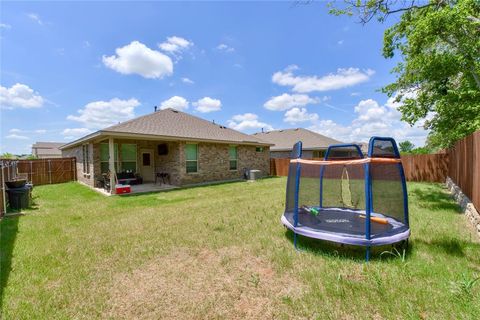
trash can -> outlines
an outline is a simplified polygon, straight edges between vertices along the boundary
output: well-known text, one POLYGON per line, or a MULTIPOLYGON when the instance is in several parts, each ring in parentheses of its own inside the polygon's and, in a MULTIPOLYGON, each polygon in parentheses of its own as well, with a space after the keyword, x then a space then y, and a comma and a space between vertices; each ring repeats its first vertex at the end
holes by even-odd
POLYGON ((18 210, 24 209, 30 207, 31 201, 31 186, 27 185, 22 186, 24 187, 14 188, 10 188, 6 190, 8 197, 9 204, 11 209, 18 210))

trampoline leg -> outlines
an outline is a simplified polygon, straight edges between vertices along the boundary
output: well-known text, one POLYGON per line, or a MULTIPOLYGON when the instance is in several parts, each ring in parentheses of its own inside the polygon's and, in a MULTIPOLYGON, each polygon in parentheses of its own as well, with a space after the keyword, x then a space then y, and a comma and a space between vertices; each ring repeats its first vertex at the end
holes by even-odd
POLYGON ((366 256, 365 258, 367 263, 370 259, 370 246, 367 246, 366 249, 366 256))
POLYGON ((294 231, 294 247, 297 251, 297 235, 294 231))

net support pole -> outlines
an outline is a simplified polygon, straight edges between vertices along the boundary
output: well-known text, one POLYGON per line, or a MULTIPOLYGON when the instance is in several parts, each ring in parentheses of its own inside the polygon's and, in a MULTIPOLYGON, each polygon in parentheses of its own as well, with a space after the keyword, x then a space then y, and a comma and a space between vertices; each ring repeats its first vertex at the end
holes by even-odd
MULTIPOLYGON (((298 207, 299 203, 299 185, 300 181, 301 167, 300 163, 296 163, 295 187, 294 198, 294 228, 297 228, 298 222, 298 215, 299 211, 298 207)), ((294 246, 296 250, 297 248, 297 239, 298 235, 294 230, 294 246)))
POLYGON ((404 217, 404 221, 405 225, 409 228, 408 208, 408 197, 405 174, 402 163, 399 163, 398 165, 401 179, 403 195, 403 201, 404 217))
POLYGON ((319 203, 319 207, 320 209, 323 208, 323 178, 325 166, 322 165, 320 169, 320 188, 319 203))
MULTIPOLYGON (((299 189, 301 169, 301 165, 300 162, 296 162, 295 178, 294 201, 294 246, 297 251, 297 241, 298 236, 295 230, 297 230, 296 229, 298 225, 298 214, 299 208, 298 210, 299 202, 299 189)), ((292 153, 292 158, 299 159, 301 159, 302 153, 302 143, 303 142, 299 141, 293 146, 292 153)))
MULTIPOLYGON (((372 199, 371 194, 372 188, 371 190, 371 185, 370 164, 366 162, 364 166, 365 170, 365 211, 366 215, 365 224, 365 236, 367 240, 370 240, 371 236, 371 227, 370 223, 371 209, 371 201, 372 199)), ((366 247, 366 254, 365 258, 367 262, 370 260, 370 247, 368 244, 366 247)))

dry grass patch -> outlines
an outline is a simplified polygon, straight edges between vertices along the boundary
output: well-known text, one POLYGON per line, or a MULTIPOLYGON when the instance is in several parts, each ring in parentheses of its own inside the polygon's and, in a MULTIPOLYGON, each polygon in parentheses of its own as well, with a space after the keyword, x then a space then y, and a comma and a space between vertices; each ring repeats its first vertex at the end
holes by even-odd
POLYGON ((189 319, 210 318, 249 319, 263 319, 274 318, 285 311, 282 301, 299 298, 303 289, 302 285, 291 276, 276 273, 269 262, 252 254, 245 249, 228 247, 218 250, 206 250, 196 251, 182 248, 166 256, 159 257, 128 273, 119 274, 114 277, 108 307, 105 316, 113 318, 123 318, 127 319, 144 318, 156 319, 165 317, 189 319))

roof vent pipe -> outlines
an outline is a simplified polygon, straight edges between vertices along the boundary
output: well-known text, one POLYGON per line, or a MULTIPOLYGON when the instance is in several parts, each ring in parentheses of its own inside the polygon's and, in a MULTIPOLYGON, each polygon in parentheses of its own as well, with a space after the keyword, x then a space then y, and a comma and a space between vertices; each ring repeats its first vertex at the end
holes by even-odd
POLYGON ((156 106, 154 106, 154 112, 156 112, 158 107, 156 106))
POLYGON ((264 128, 262 126, 261 131, 263 134, 264 132, 264 128))

